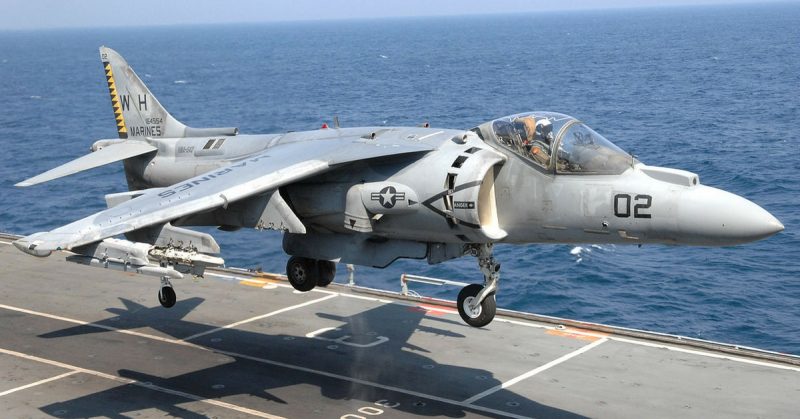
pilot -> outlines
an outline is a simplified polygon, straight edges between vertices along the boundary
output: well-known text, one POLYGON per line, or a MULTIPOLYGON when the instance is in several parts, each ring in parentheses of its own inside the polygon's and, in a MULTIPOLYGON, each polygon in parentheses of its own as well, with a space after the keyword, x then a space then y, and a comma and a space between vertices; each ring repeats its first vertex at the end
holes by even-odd
POLYGON ((529 152, 532 158, 539 163, 546 166, 549 162, 550 156, 552 151, 551 149, 553 140, 552 123, 546 119, 541 119, 536 122, 533 132, 533 137, 530 143, 529 152))
POLYGON ((536 123, 534 116, 527 116, 525 117, 514 118, 514 126, 519 136, 522 145, 528 149, 534 138, 536 123))

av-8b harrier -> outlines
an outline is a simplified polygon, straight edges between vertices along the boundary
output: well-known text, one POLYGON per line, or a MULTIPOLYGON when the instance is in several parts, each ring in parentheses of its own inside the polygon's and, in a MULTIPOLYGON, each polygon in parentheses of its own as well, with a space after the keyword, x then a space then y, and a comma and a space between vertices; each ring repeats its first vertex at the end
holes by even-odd
POLYGON ((783 225, 764 209, 742 197, 701 184, 696 173, 645 165, 575 118, 554 112, 528 112, 497 119, 468 130, 398 127, 331 128, 282 134, 240 135, 237 128, 190 128, 171 117, 118 52, 102 46, 100 50, 120 138, 94 142, 92 153, 16 185, 28 186, 113 162, 123 161, 130 191, 105 196, 110 208, 49 232, 37 233, 15 241, 16 248, 38 257, 61 249, 76 253, 71 258, 90 265, 134 271, 161 277, 159 300, 167 308, 177 301, 170 280, 187 274, 202 275, 206 267, 223 264, 216 241, 209 235, 182 226, 215 226, 228 232, 242 227, 283 231, 283 249, 291 256, 286 267, 289 281, 297 290, 306 291, 332 282, 338 262, 384 268, 399 258, 426 259, 430 265, 467 255, 476 257, 485 281, 461 289, 457 309, 468 325, 479 327, 489 324, 495 315, 500 264, 493 256, 494 243, 654 243, 721 246, 760 240, 784 229, 783 225))

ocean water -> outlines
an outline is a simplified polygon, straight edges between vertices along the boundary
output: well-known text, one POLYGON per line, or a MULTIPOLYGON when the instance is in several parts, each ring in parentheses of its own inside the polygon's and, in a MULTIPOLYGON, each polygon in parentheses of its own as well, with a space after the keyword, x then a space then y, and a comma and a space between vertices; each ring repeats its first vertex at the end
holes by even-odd
MULTIPOLYGON (((800 355, 800 212, 800 158, 797 151, 800 140, 800 4, 773 4, 758 6, 697 7, 441 18, 394 19, 242 25, 0 32, 0 230, 22 234, 51 229, 103 209, 103 195, 126 190, 120 163, 26 189, 13 188, 16 182, 84 154, 95 139, 115 137, 115 126, 97 48, 106 44, 122 53, 172 114, 190 126, 238 126, 244 134, 314 129, 337 114, 343 125, 416 125, 428 120, 434 127, 469 128, 496 117, 531 110, 551 110, 574 115, 648 164, 685 169, 699 174, 703 183, 743 195, 769 210, 785 224, 786 231, 758 243, 726 248, 650 246, 564 245, 497 246, 496 254, 503 266, 498 305, 506 308, 735 343, 800 355)), ((228 265, 282 272, 286 261, 276 232, 239 231, 235 233, 215 232, 228 265)), ((431 267, 422 261, 400 261, 386 269, 356 268, 356 282, 361 285, 399 291, 399 275, 405 272, 470 282, 482 281, 474 259, 464 258, 431 267)), ((456 288, 411 286, 424 295, 455 299, 456 288)), ((337 282, 347 280, 342 268, 337 282)))

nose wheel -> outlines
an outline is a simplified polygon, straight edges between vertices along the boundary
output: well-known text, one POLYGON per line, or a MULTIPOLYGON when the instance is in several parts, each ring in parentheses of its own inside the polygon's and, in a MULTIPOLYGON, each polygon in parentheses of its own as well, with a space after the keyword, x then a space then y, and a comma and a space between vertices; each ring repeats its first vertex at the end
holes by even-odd
POLYGON ((464 287, 459 293, 457 301, 457 307, 460 317, 469 325, 475 327, 482 327, 487 325, 494 319, 496 312, 496 302, 495 295, 499 279, 500 264, 493 257, 493 244, 477 244, 470 247, 468 253, 478 258, 478 263, 481 271, 484 275, 484 285, 474 284, 464 287))
POLYGON ((478 303, 477 296, 484 287, 478 284, 473 284, 463 288, 459 293, 457 301, 459 314, 464 321, 469 325, 475 327, 482 327, 490 323, 493 319, 496 313, 496 302, 494 294, 485 297, 483 301, 478 303))

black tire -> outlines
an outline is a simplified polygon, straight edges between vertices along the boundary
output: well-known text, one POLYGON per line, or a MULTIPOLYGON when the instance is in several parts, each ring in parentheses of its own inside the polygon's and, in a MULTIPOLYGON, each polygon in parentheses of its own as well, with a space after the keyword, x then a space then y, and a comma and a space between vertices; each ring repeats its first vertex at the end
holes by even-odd
POLYGON ((320 287, 325 287, 329 285, 334 280, 336 273, 336 265, 334 262, 323 260, 319 260, 321 261, 317 261, 318 269, 319 276, 317 280, 316 285, 320 287))
POLYGON ((493 293, 486 297, 479 307, 475 312, 471 312, 467 306, 477 295, 484 287, 478 284, 472 284, 463 288, 458 295, 457 304, 458 311, 462 319, 469 325, 475 327, 482 327, 487 325, 494 319, 496 312, 496 305, 495 294, 493 293))
POLYGON ((290 283, 296 290, 304 292, 312 290, 317 284, 319 273, 317 262, 312 259, 302 257, 292 256, 287 263, 287 276, 290 283))
POLYGON ((162 287, 158 294, 158 298, 161 305, 166 308, 169 308, 174 306, 177 300, 175 290, 171 287, 162 287))

